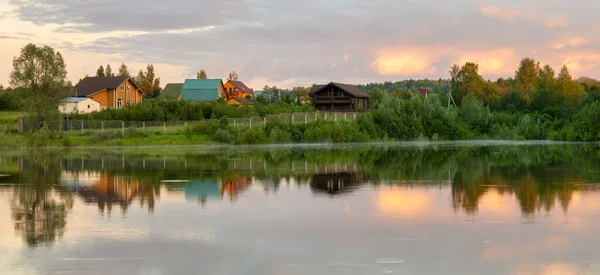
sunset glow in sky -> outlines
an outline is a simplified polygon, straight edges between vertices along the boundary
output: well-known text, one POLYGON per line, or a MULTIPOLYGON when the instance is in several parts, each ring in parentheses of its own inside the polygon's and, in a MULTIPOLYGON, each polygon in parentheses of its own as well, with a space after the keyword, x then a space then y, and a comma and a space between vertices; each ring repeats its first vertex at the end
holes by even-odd
POLYGON ((556 68, 566 63, 574 76, 587 76, 597 78, 600 73, 599 26, 596 17, 600 2, 591 0, 570 1, 562 0, 455 0, 371 0, 291 1, 269 0, 172 0, 82 1, 46 0, 0 0, 0 84, 7 85, 13 57, 19 54, 19 49, 27 43, 46 44, 60 51, 66 59, 69 78, 74 82, 86 74, 93 76, 99 65, 111 64, 114 72, 123 61, 134 74, 148 63, 153 63, 162 83, 179 82, 194 76, 199 69, 205 69, 211 78, 225 78, 229 70, 235 70, 250 87, 259 89, 266 84, 288 88, 332 81, 356 84, 377 81, 395 81, 407 78, 448 78, 448 67, 457 62, 473 61, 480 65, 480 73, 487 78, 513 75, 521 58, 528 56, 556 68))

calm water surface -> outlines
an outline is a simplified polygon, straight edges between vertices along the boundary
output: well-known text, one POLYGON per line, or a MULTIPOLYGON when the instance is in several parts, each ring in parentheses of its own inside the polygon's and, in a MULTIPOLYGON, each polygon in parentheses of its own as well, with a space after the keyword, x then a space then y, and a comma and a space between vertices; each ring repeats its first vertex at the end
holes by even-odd
POLYGON ((462 143, 458 144, 429 144, 361 145, 302 147, 170 148, 0 152, 0 274, 363 274, 600 274, 600 145, 462 143))

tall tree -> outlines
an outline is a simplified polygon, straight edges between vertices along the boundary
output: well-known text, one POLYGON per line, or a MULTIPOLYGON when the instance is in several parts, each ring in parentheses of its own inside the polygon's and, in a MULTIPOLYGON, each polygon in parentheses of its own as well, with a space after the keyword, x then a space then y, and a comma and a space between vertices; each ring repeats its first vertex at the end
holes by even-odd
POLYGON ((134 80, 135 82, 146 95, 148 97, 153 97, 157 95, 160 90, 160 78, 155 76, 154 68, 152 64, 148 64, 145 73, 141 69, 137 76, 134 80))
POLYGON ((97 78, 98 77, 104 77, 106 76, 105 73, 104 69, 102 65, 101 64, 96 73, 97 78))
POLYGON ((123 63, 122 63, 119 69, 118 76, 124 76, 131 77, 130 73, 127 66, 123 63))
POLYGON ((113 74, 112 70, 110 66, 110 64, 107 64, 105 71, 105 76, 108 77, 114 77, 114 72, 113 74))
POLYGON ((43 46, 39 47, 34 44, 29 44, 21 49, 20 56, 14 58, 13 63, 13 69, 10 75, 10 85, 16 88, 25 88, 24 98, 28 108, 37 118, 39 127, 43 128, 47 126, 47 121, 54 118, 57 123, 61 116, 57 111, 61 100, 69 93, 67 88, 69 84, 66 79, 67 72, 65 63, 61 54, 48 46, 43 46))
POLYGON ((461 68, 456 64, 453 65, 450 70, 452 91, 454 98, 459 103, 467 94, 472 93, 476 96, 481 98, 485 91, 486 85, 485 81, 478 73, 478 65, 471 62, 467 62, 461 68))
POLYGON ((207 75, 204 69, 201 69, 197 74, 197 79, 207 79, 207 75))
POLYGON ((572 98, 572 99, 576 99, 584 95, 584 87, 579 84, 573 81, 573 78, 568 69, 566 65, 563 65, 559 74, 557 78, 557 82, 563 94, 572 98))
POLYGON ((527 98, 531 98, 534 93, 535 93, 536 89, 537 78, 539 73, 540 67, 539 62, 537 62, 533 59, 527 57, 522 59, 520 65, 518 69, 515 73, 516 89, 520 92, 527 98))
POLYGON ((229 82, 229 80, 236 81, 238 80, 238 75, 235 71, 231 70, 233 71, 230 71, 227 79, 229 82))

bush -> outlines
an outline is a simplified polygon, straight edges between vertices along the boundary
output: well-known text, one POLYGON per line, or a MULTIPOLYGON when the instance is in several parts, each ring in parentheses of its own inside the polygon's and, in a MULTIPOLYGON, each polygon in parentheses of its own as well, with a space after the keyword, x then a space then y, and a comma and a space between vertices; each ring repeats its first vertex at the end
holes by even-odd
POLYGON ((271 129, 269 134, 269 138, 270 142, 277 143, 284 143, 291 142, 292 140, 292 136, 290 132, 285 130, 283 130, 277 127, 271 129))
POLYGON ((55 131, 50 130, 47 126, 32 132, 31 131, 27 138, 28 144, 29 146, 34 147, 44 147, 49 145, 52 140, 58 139, 60 135, 55 131))
POLYGON ((108 131, 100 133, 99 133, 95 135, 90 138, 90 142, 95 143, 100 143, 102 142, 120 138, 121 138, 124 136, 120 133, 122 132, 112 131, 108 131))

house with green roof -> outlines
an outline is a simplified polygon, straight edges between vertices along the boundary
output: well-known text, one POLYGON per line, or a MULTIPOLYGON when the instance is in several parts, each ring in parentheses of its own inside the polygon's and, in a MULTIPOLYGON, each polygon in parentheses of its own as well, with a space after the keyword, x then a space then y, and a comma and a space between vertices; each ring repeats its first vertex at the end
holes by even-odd
POLYGON ((181 89, 180 98, 182 100, 190 100, 196 102, 212 102, 216 101, 220 98, 225 97, 225 90, 224 85, 221 79, 186 79, 181 89))
POLYGON ((165 87, 159 97, 159 98, 164 99, 179 99, 183 85, 183 83, 170 83, 165 86, 165 87))

